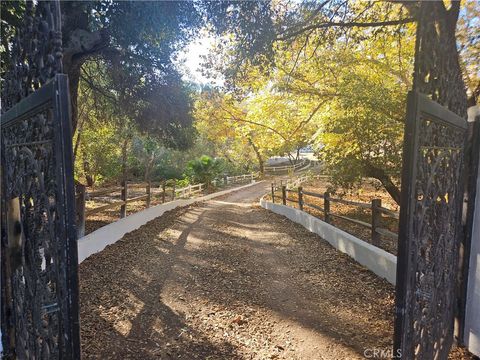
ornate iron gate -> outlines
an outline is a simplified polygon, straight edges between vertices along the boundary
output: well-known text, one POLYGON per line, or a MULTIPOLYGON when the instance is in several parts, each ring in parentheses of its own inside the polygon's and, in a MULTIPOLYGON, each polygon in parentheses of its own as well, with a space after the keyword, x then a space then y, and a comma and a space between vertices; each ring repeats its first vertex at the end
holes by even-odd
POLYGON ((2 286, 1 315, 3 355, 8 358, 29 359, 76 359, 80 358, 78 311, 77 251, 74 210, 74 194, 69 97, 67 76, 61 74, 61 51, 60 14, 58 2, 26 2, 25 26, 17 31, 16 39, 12 42, 11 57, 12 69, 3 77, 2 111, 8 110, 1 115, 1 189, 2 193, 1 212, 2 229, 1 248, 2 286))
POLYGON ((461 242, 461 218, 463 194, 463 161, 467 130, 467 124, 465 120, 423 95, 412 91, 408 99, 403 168, 397 273, 396 311, 394 355, 403 359, 447 359, 453 338, 454 313, 456 297, 456 282, 459 246, 461 242))

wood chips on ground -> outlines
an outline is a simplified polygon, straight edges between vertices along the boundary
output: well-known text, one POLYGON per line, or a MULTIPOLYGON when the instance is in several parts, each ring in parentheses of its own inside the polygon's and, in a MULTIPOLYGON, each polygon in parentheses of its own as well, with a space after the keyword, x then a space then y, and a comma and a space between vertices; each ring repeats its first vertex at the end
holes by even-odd
MULTIPOLYGON (((365 348, 391 348, 395 288, 332 247, 316 235, 282 217, 254 205, 261 194, 269 189, 264 185, 259 185, 204 203, 171 211, 126 235, 123 239, 85 260, 80 266, 82 356, 87 359, 362 359, 365 348)), ((466 359, 458 349, 451 359, 466 359)))

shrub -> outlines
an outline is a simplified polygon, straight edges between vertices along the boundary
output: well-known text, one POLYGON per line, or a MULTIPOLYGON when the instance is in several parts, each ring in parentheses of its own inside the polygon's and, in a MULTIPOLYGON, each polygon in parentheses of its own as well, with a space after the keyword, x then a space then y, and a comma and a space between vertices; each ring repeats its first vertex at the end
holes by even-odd
POLYGON ((192 160, 188 162, 186 170, 186 175, 190 178, 192 183, 205 183, 208 187, 212 182, 212 181, 222 173, 223 169, 222 163, 218 160, 205 155, 203 155, 198 159, 192 160))

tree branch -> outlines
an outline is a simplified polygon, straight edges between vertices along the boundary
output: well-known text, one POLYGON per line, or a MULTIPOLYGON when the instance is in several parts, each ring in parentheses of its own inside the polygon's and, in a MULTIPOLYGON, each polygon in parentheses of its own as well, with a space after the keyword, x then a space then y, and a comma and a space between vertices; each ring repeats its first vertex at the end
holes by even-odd
POLYGON ((377 167, 370 163, 367 160, 364 164, 365 174, 369 177, 374 178, 380 181, 385 189, 396 203, 400 206, 400 190, 393 182, 389 175, 385 171, 385 170, 377 167))
POLYGON ((314 109, 307 119, 304 120, 300 122, 293 132, 291 133, 290 137, 294 137, 292 136, 296 134, 296 132, 299 130, 305 125, 309 123, 310 121, 318 111, 322 105, 324 105, 328 100, 329 99, 325 99, 325 100, 319 103, 314 109))
POLYGON ((103 29, 98 31, 91 32, 81 29, 76 29, 71 33, 67 43, 64 48, 63 55, 63 63, 67 68, 66 73, 70 67, 75 66, 74 64, 79 62, 82 63, 84 58, 99 52, 108 47, 110 41, 110 37, 107 30, 103 29))
POLYGON ((86 73, 85 72, 80 75, 80 77, 81 79, 86 82, 91 89, 99 93, 103 96, 111 100, 114 104, 117 103, 117 99, 112 95, 107 92, 103 89, 102 89, 98 86, 94 84, 92 80, 88 77, 84 75, 86 73))
POLYGON ((232 116, 230 119, 235 121, 247 123, 265 128, 272 131, 273 132, 281 137, 284 141, 289 142, 289 141, 285 136, 275 129, 269 126, 259 123, 249 120, 239 118, 232 115, 232 116))
POLYGON ((275 129, 269 126, 263 124, 248 120, 239 118, 233 114, 227 109, 221 106, 221 109, 231 116, 231 118, 230 119, 235 121, 249 123, 253 125, 255 125, 266 128, 272 131, 278 135, 284 140, 287 142, 288 142, 288 140, 285 136, 275 129))
POLYGON ((416 21, 416 19, 412 17, 408 18, 395 20, 374 22, 336 22, 330 21, 317 24, 313 24, 296 30, 289 33, 285 33, 282 35, 276 37, 276 40, 281 41, 297 36, 307 31, 315 29, 320 29, 330 27, 341 27, 345 28, 356 27, 372 27, 391 26, 404 24, 411 23, 416 21))

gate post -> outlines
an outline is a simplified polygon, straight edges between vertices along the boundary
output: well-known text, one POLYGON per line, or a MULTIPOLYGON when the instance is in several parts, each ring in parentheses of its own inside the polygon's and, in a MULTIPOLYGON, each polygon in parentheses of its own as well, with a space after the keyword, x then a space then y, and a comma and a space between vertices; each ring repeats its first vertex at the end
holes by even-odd
POLYGON ((381 226, 381 212, 379 208, 381 207, 381 199, 372 199, 371 204, 372 217, 371 220, 371 240, 373 245, 377 246, 380 244, 381 236, 376 230, 377 228, 381 226))

